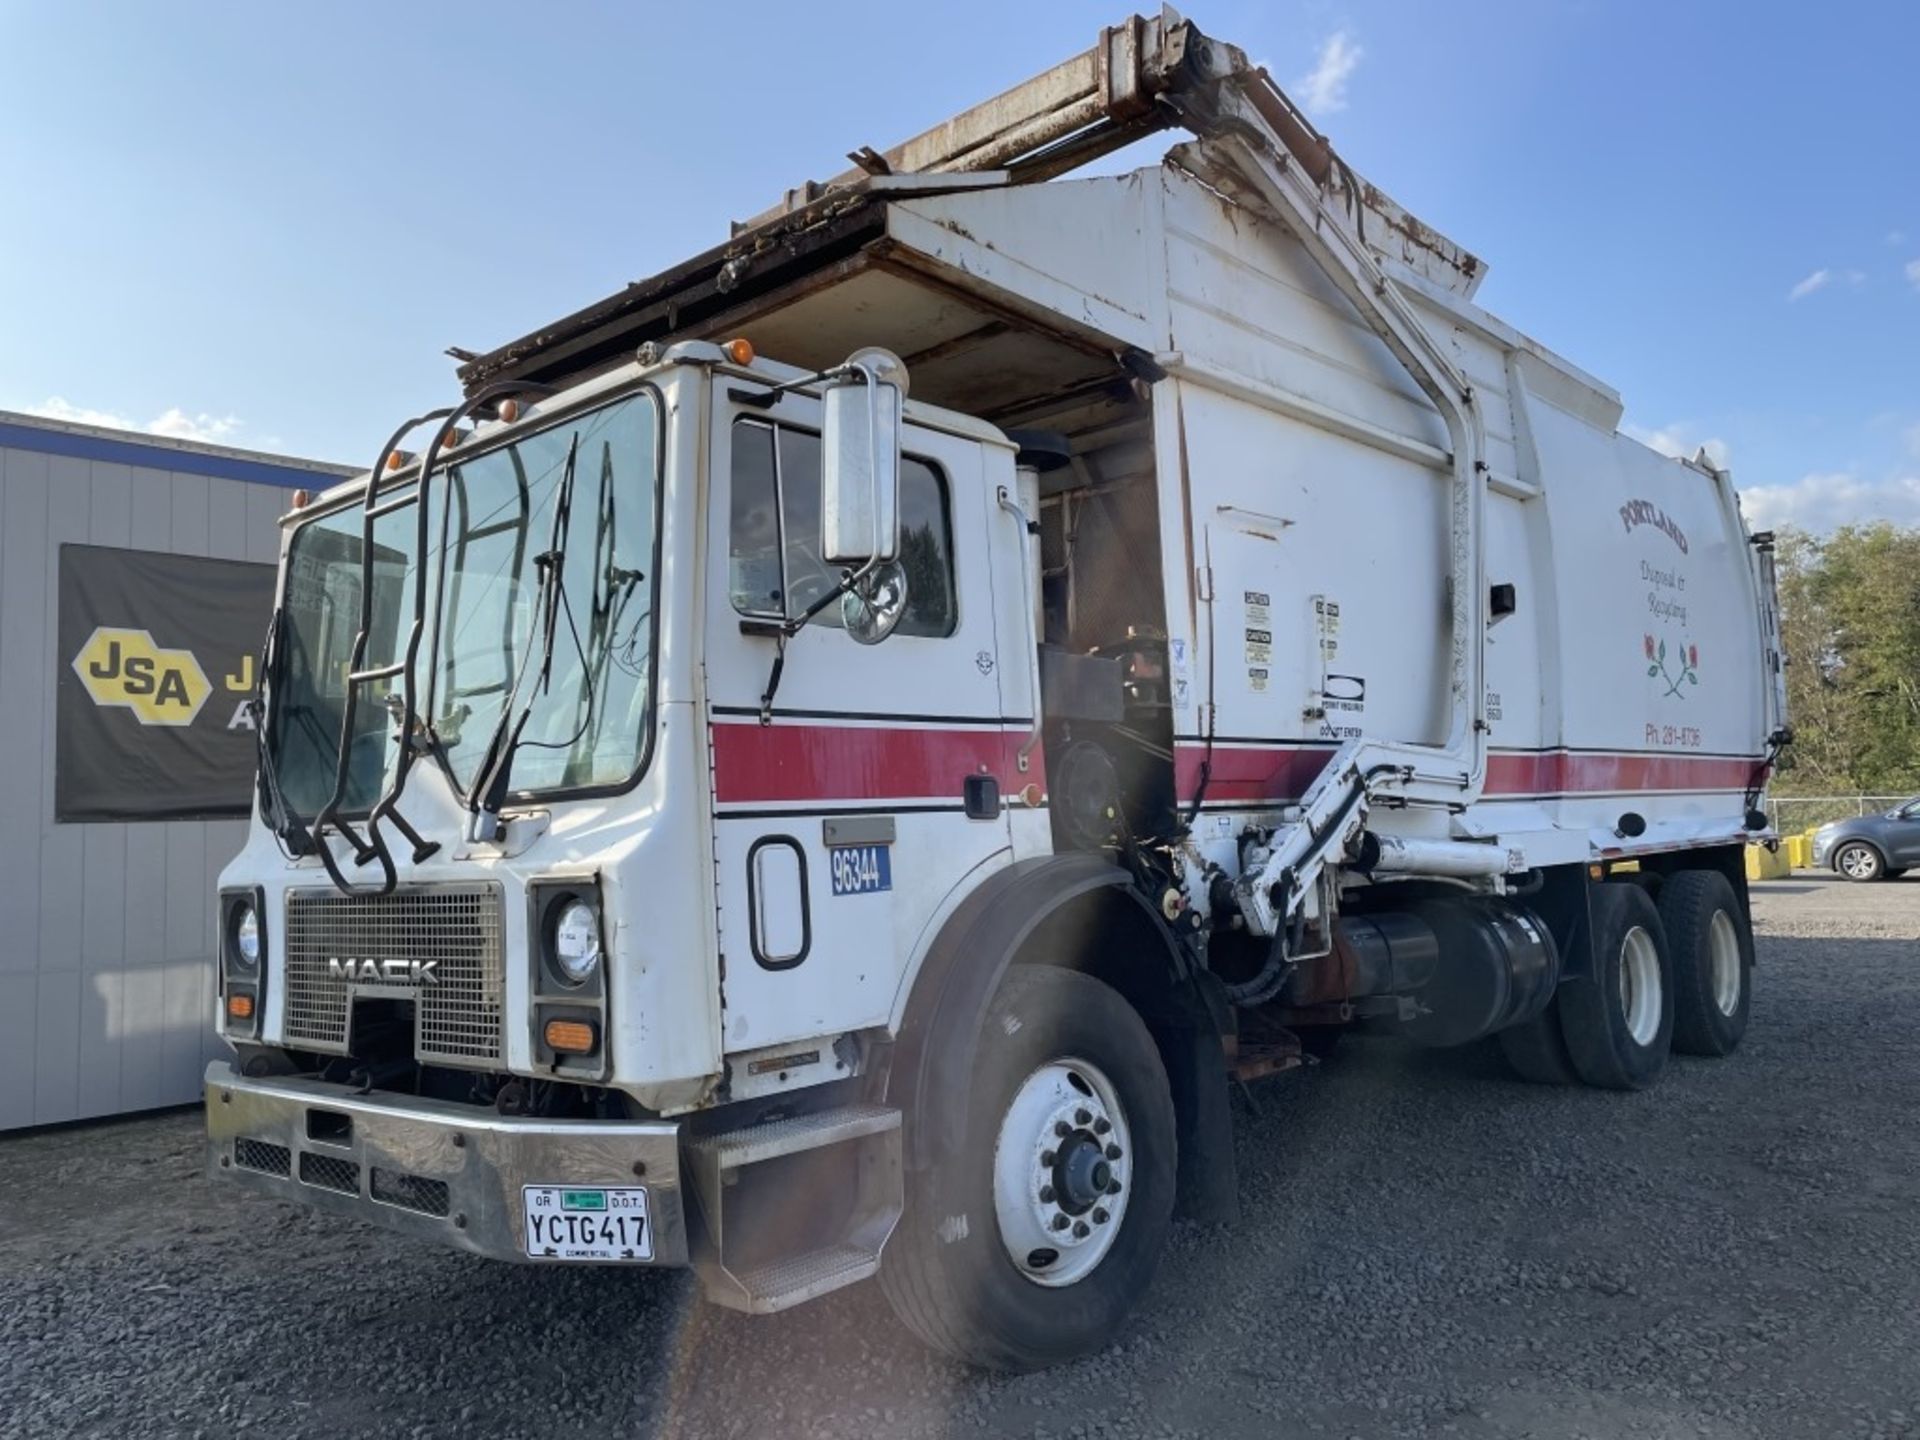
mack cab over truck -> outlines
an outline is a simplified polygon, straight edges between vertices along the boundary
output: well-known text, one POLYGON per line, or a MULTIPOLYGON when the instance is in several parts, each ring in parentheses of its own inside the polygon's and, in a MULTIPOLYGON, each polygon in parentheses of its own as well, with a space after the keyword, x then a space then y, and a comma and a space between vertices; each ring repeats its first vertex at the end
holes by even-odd
POLYGON ((286 515, 278 600, 263 654, 258 799, 247 845, 220 879, 220 1025, 235 1054, 206 1076, 212 1177, 510 1262, 695 1267, 711 1300, 769 1313, 875 1275, 907 1328, 979 1366, 1030 1369, 1100 1347, 1148 1286, 1173 1217, 1238 1214, 1229 1098, 1235 1083, 1317 1062, 1354 1025, 1424 1046, 1497 1045, 1526 1081, 1646 1088, 1676 1053, 1722 1057, 1738 1047, 1751 1005, 1752 944, 1741 847, 1766 833, 1761 794, 1786 729, 1769 538, 1747 533, 1725 470, 1661 457, 1620 434, 1616 393, 1475 304, 1482 262, 1361 179, 1246 55, 1169 11, 1107 28, 1087 52, 828 181, 799 187, 715 248, 486 355, 461 353, 460 394, 397 430, 368 472, 286 515), (1157 166, 1083 179, 1067 173, 1155 131, 1185 132, 1157 166))

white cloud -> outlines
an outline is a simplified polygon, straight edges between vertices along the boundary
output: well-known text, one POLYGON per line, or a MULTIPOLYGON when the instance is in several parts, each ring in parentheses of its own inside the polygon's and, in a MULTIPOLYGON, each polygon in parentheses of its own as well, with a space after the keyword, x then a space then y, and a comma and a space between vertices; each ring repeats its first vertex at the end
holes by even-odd
POLYGON ((1884 238, 1887 245, 1892 246, 1904 245, 1908 237, 1904 230, 1895 229, 1889 231, 1884 238))
POLYGON ((1740 491, 1744 513, 1754 529, 1772 529, 1788 525, 1820 534, 1840 526, 1885 520, 1902 525, 1920 524, 1920 475, 1899 477, 1882 483, 1867 482, 1851 472, 1811 473, 1793 484, 1748 487, 1740 491))
POLYGON ((190 415, 178 406, 170 407, 156 418, 143 424, 125 416, 73 404, 55 395, 38 406, 30 406, 27 413, 66 422, 133 431, 204 443, 235 443, 239 431, 244 428, 244 422, 234 415, 218 416, 203 412, 190 415))
POLYGON ((1907 262, 1904 268, 1905 278, 1920 290, 1920 257, 1907 262))
POLYGON ((1731 457, 1730 446, 1719 437, 1699 436, 1689 422, 1681 421, 1653 429, 1629 423, 1620 427, 1623 433, 1664 455, 1680 459, 1691 459, 1704 447, 1710 460, 1717 468, 1728 468, 1731 457))
POLYGON ((189 416, 178 407, 170 407, 166 412, 148 424, 147 429, 153 434, 208 443, 230 443, 244 423, 233 415, 215 416, 204 412, 189 416))
POLYGON ((1348 81, 1364 54, 1363 49, 1353 41, 1345 30, 1332 33, 1321 46, 1314 69, 1294 86, 1305 110, 1316 116, 1332 115, 1346 108, 1346 89, 1348 81))
POLYGON ((1916 458, 1920 460, 1920 424, 1908 427, 1903 433, 1903 439, 1908 452, 1916 458))
POLYGON ((1834 277, 1830 269, 1822 268, 1814 271, 1792 287, 1787 297, 1790 302, 1797 301, 1813 294, 1829 285, 1834 277))

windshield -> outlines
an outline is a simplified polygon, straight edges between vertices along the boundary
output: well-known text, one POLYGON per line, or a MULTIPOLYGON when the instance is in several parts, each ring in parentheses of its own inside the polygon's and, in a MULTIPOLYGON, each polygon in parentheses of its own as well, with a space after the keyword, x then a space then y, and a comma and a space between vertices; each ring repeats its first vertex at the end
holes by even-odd
MULTIPOLYGON (((430 494, 429 612, 415 680, 418 709, 433 721, 458 786, 469 789, 521 675, 516 708, 532 706, 512 772, 516 792, 548 792, 622 784, 634 776, 644 752, 652 690, 653 593, 658 481, 658 411, 652 391, 643 391, 436 470, 430 494), (540 560, 553 541, 553 512, 570 452, 574 455, 573 507, 560 574, 560 614, 547 682, 539 685, 541 630, 535 612, 540 560)), ((362 509, 356 504, 305 523, 291 540, 268 737, 282 795, 296 814, 312 817, 333 793, 347 671, 360 615, 362 509)), ((373 618, 364 669, 399 659, 410 624, 417 515, 408 507, 376 521, 373 618)), ((361 688, 344 809, 364 813, 377 799, 395 752, 385 694, 398 680, 361 688)))

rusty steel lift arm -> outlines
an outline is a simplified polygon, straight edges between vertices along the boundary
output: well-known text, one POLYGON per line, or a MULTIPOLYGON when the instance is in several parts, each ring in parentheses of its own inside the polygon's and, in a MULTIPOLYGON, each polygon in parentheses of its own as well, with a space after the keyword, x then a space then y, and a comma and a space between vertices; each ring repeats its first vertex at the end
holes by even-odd
MULTIPOLYGON (((1381 261, 1388 255, 1465 299, 1483 274, 1479 262, 1358 178, 1262 68, 1169 10, 1106 29, 1091 49, 881 154, 867 147, 852 154, 856 169, 790 192, 781 205, 735 229, 743 235, 830 204, 836 194, 866 188, 874 178, 1003 170, 1015 184, 1053 178, 1156 131, 1183 127, 1201 141, 1176 157, 1205 182, 1269 217, 1294 236, 1431 401, 1447 426, 1451 448, 1449 592, 1450 718, 1446 740, 1438 746, 1398 744, 1361 737, 1343 745, 1304 796, 1298 819, 1276 836, 1266 861, 1242 879, 1238 897, 1252 931, 1282 938, 1325 874, 1359 843, 1372 799, 1388 794, 1400 803, 1459 808, 1478 798, 1486 771, 1483 659, 1486 613, 1484 570, 1485 438, 1470 384, 1415 311, 1381 261)), ((1421 862, 1475 874, 1504 874, 1509 858, 1496 847, 1437 841, 1421 862)))

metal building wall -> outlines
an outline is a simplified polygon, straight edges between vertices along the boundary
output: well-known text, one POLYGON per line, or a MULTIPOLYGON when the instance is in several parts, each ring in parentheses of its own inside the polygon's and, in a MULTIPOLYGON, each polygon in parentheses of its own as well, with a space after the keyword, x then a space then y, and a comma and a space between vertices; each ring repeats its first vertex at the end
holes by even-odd
POLYGON ((213 1036, 213 890, 218 872, 243 841, 244 821, 58 825, 54 824, 55 683, 69 657, 58 654, 56 605, 60 544, 74 542, 271 563, 277 559, 277 523, 293 487, 323 488, 347 472, 335 467, 46 422, 0 412, 0 773, 0 1130, 196 1101, 206 1060, 226 1050, 213 1036))

